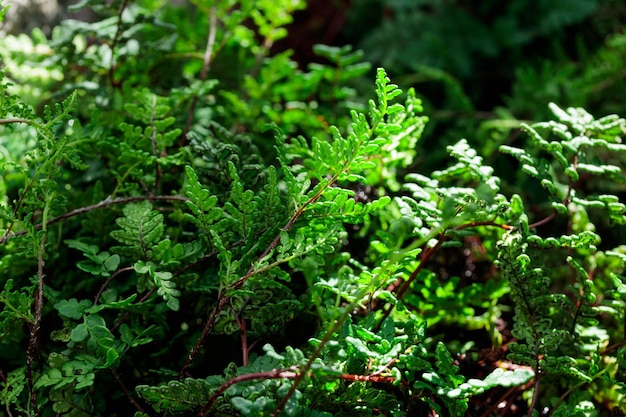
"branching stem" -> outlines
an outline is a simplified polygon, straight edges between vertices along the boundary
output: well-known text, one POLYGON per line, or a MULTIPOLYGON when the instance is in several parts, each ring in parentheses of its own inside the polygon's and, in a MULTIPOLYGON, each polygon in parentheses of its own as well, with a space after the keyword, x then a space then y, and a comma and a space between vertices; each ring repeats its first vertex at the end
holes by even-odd
POLYGON ((535 408, 539 393, 540 379, 541 379, 539 373, 536 373, 534 386, 532 399, 529 408, 527 415, 527 417, 532 417, 532 414, 535 408))
POLYGON ((218 398, 231 386, 238 383, 253 380, 259 380, 283 378, 288 379, 296 379, 299 373, 293 372, 295 368, 290 370, 284 370, 276 369, 271 371, 246 374, 234 377, 222 384, 209 398, 202 409, 197 415, 197 417, 205 417, 218 398))
MULTIPOLYGON (((267 267, 255 271, 254 263, 250 268, 247 273, 223 290, 218 300, 217 306, 213 310, 206 322, 199 338, 194 346, 191 350, 185 363, 179 372, 179 379, 183 377, 198 353, 213 326, 218 315, 228 304, 231 297, 227 295, 229 291, 240 288, 251 277, 269 268, 267 267)), ((283 228, 284 231, 289 231, 308 206, 318 200, 321 196, 324 190, 337 180, 339 173, 333 177, 334 181, 330 181, 320 188, 317 193, 303 204, 294 214, 283 228)), ((257 263, 261 261, 277 246, 280 241, 280 233, 278 233, 274 239, 259 257, 257 263)))
POLYGON ((111 368, 110 370, 115 380, 122 390, 131 404, 135 407, 136 410, 144 414, 147 414, 143 408, 141 406, 133 397, 121 379, 119 375, 116 371, 115 369, 111 368))
POLYGON ((134 268, 132 267, 126 267, 118 270, 109 277, 103 284, 94 298, 94 305, 96 305, 101 296, 104 291, 113 280, 122 273, 125 272, 134 270, 134 268))
MULTIPOLYGON (((172 195, 173 196, 135 196, 118 198, 112 199, 108 198, 96 204, 83 207, 53 218, 48 221, 46 225, 51 225, 85 213, 114 205, 146 200, 155 201, 178 201, 183 202, 189 200, 185 197, 172 195)), ((4 244, 10 239, 19 236, 24 235, 28 232, 24 230, 10 234, 6 234, 0 238, 0 244, 4 244)), ((41 230, 43 226, 43 222, 34 226, 35 230, 41 230)))
POLYGON ((47 234, 47 221, 49 213, 50 205, 55 195, 49 195, 46 199, 43 212, 42 227, 43 232, 40 238, 38 255, 37 270, 37 287, 34 299, 34 308, 33 321, 30 330, 30 334, 26 357, 27 368, 26 369, 26 374, 33 413, 36 417, 40 415, 37 399, 37 395, 34 389, 33 370, 33 365, 38 347, 38 335, 41 327, 42 315, 44 300, 44 283, 45 249, 47 234))
MULTIPOLYGON (((396 295, 398 299, 401 299, 409 288, 411 284, 423 269, 426 264, 449 237, 446 234, 446 228, 439 235, 439 237, 435 245, 424 249, 419 263, 405 282, 402 278, 400 278, 386 289, 389 291, 397 291, 396 295)), ((473 227, 484 226, 489 226, 498 227, 507 230, 511 230, 513 227, 509 225, 497 223, 492 220, 488 221, 471 222, 456 226, 453 229, 457 231, 473 227)), ((390 305, 384 313, 383 316, 375 328, 375 332, 379 331, 382 324, 389 316, 395 307, 395 305, 390 305)))

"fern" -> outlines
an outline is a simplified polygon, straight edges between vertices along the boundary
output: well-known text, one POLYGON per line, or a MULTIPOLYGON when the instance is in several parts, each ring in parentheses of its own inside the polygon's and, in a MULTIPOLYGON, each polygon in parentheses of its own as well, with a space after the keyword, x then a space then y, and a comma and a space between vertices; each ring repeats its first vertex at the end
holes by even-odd
POLYGON ((121 229, 112 231, 111 236, 125 246, 115 246, 114 250, 130 257, 138 258, 146 260, 152 259, 153 255, 153 247, 157 245, 161 239, 164 231, 163 215, 154 209, 149 201, 144 201, 139 203, 132 203, 127 205, 123 210, 124 217, 117 218, 116 223, 121 229))
MULTIPOLYGON (((1 158, 0 199, 1 342, 0 399, 6 414, 86 416, 110 413, 131 405, 137 415, 244 415, 249 416, 454 415, 501 413, 584 415, 593 407, 623 409, 624 381, 623 338, 626 295, 623 273, 626 257, 618 228, 624 223, 622 139, 625 121, 615 115, 597 119, 584 110, 551 106, 556 120, 522 125, 521 136, 501 147, 504 157, 494 162, 496 142, 481 156, 481 142, 468 137, 429 153, 417 147, 429 119, 421 115, 422 103, 414 89, 403 92, 381 67, 375 71, 372 99, 365 102, 356 88, 371 66, 362 62, 363 52, 346 47, 315 46, 315 54, 324 64, 297 65, 289 51, 276 52, 272 45, 283 37, 302 1, 252 1, 194 2, 184 8, 164 2, 112 2, 85 0, 78 7, 96 7, 102 20, 93 23, 65 22, 47 39, 38 36, 21 44, 42 46, 39 51, 16 54, 12 36, 0 41, 5 68, 0 85, 1 158), (32 78, 28 71, 46 59, 46 67, 66 77, 51 90, 47 81, 32 81, 37 89, 21 98, 32 78), (55 105, 50 96, 68 98, 55 105)), ((423 15, 423 4, 441 14, 442 5, 395 2, 390 9, 423 15)), ((462 88, 447 72, 433 69, 429 73, 463 96, 462 88)), ((550 16, 559 28, 586 14, 586 10, 550 16)), ((459 27, 485 29, 459 10, 464 19, 459 27)))

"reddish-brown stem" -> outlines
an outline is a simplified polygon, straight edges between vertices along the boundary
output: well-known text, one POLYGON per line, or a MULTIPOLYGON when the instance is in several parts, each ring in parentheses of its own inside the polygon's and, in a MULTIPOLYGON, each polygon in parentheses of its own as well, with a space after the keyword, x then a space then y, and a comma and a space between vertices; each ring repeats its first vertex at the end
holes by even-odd
MULTIPOLYGON (((383 366, 379 368, 379 370, 369 375, 370 377, 377 376, 381 374, 385 371, 389 369, 390 366, 397 362, 398 358, 392 358, 388 363, 383 366)), ((410 348, 405 351, 405 353, 407 353, 412 349, 410 348)))
POLYGON ((253 342, 248 344, 247 350, 247 354, 249 358, 250 353, 252 350, 262 339, 258 339, 253 342))
POLYGON ((613 351, 615 351, 621 347, 626 345, 626 340, 622 340, 624 341, 619 342, 607 347, 607 348, 600 352, 600 355, 603 356, 613 351))
MULTIPOLYGON (((397 293, 397 298, 400 299, 408 289, 421 270, 422 270, 427 262, 436 251, 443 243, 446 240, 445 231, 444 231, 435 245, 431 248, 427 248, 422 252, 422 256, 418 266, 413 271, 407 280, 401 286, 397 293)), ((375 332, 379 331, 382 324, 389 316, 395 307, 392 303, 386 309, 381 319, 375 327, 375 332)), ((393 292, 402 281, 400 279, 390 286, 390 290, 393 292)))
MULTIPOLYGON (((205 339, 212 328, 219 312, 227 306, 230 300, 229 291, 240 288, 255 272, 254 263, 246 274, 223 290, 218 298, 218 303, 207 320, 196 343, 189 353, 187 360, 179 372, 179 379, 183 377, 203 345, 205 339)), ((322 193, 325 188, 321 188, 315 195, 304 203, 289 220, 282 230, 289 231, 308 206, 316 201, 321 197, 322 193)), ((258 262, 265 258, 278 244, 280 240, 280 234, 279 232, 270 244, 258 258, 258 262)), ((327 187, 336 181, 337 175, 328 182, 327 187)))
POLYGON ((104 291, 108 286, 112 280, 116 278, 119 275, 124 272, 130 271, 135 269, 132 267, 126 267, 118 270, 107 279, 103 284, 96 295, 94 299, 94 305, 97 304, 100 297, 104 291))
MULTIPOLYGON (((219 397, 229 388, 233 385, 242 382, 254 380, 277 379, 283 378, 286 379, 296 379, 303 374, 295 371, 298 369, 294 367, 287 370, 274 369, 270 371, 247 374, 234 377, 223 383, 209 398, 202 409, 196 417, 201 417, 206 416, 219 397)), ((393 377, 377 375, 377 374, 366 375, 348 374, 342 374, 337 377, 345 381, 356 382, 360 382, 383 383, 392 384, 397 380, 393 377)))
POLYGON ((201 333, 196 343, 190 351, 188 355, 187 359, 185 363, 179 372, 178 379, 181 379, 186 373, 191 364, 200 350, 203 344, 205 339, 212 328, 219 312, 226 307, 230 299, 230 297, 223 294, 218 300, 218 304, 213 310, 211 314, 207 320, 204 325, 201 333))
POLYGON ((248 355, 249 351, 248 348, 247 337, 246 320, 242 317, 238 313, 234 312, 237 323, 240 330, 241 343, 242 357, 242 365, 247 367, 248 363, 248 355))
POLYGON ((360 382, 384 383, 393 384, 396 380, 396 378, 389 376, 373 375, 368 375, 342 374, 339 378, 347 381, 360 382))
POLYGON ((532 417, 532 413, 535 408, 539 393, 540 377, 540 375, 537 368, 536 373, 537 371, 537 373, 535 377, 534 389, 532 398, 527 415, 527 417, 532 417))
POLYGON ((44 267, 45 263, 44 258, 45 251, 46 233, 44 233, 41 239, 38 257, 38 272, 37 270, 38 283, 34 299, 34 318, 31 327, 26 359, 27 364, 26 375, 28 382, 29 392, 34 415, 39 416, 39 412, 36 393, 34 389, 33 372, 33 363, 35 359, 35 353, 37 349, 38 339, 38 334, 41 327, 44 291, 44 267))
POLYGON ((552 213, 543 219, 529 225, 529 229, 536 228, 544 225, 548 223, 553 220, 556 216, 556 211, 553 211, 552 213))
MULTIPOLYGON (((396 298, 401 299, 412 283, 425 266, 427 262, 448 238, 446 235, 446 229, 441 234, 436 244, 432 247, 428 247, 423 251, 419 264, 404 283, 401 277, 387 288, 388 291, 397 291, 396 298)), ((472 222, 453 227, 455 228, 452 229, 457 231, 473 227, 484 226, 489 226, 498 227, 507 230, 511 230, 513 227, 509 225, 496 223, 492 220, 488 221, 472 222)), ((391 313, 395 306, 390 305, 386 310, 374 331, 380 330, 380 327, 384 321, 391 313)))
POLYGON ((205 417, 216 401, 228 388, 237 383, 253 380, 275 379, 279 378, 292 379, 296 378, 298 374, 292 370, 282 370, 276 369, 271 371, 248 374, 237 376, 223 383, 211 396, 197 415, 197 417, 205 417))
POLYGON ((142 413, 147 414, 143 408, 140 405, 132 396, 122 381, 119 375, 116 371, 115 369, 111 368, 110 370, 116 382, 120 387, 126 396, 130 403, 134 406, 136 410, 142 413))
MULTIPOLYGON (((83 207, 53 218, 46 223, 49 225, 54 224, 76 216, 113 205, 146 200, 157 201, 179 201, 183 202, 189 200, 185 197, 181 196, 133 196, 131 197, 127 197, 111 199, 106 199, 94 205, 83 207)), ((24 230, 10 234, 6 234, 0 238, 0 244, 6 243, 9 239, 26 234, 28 232, 24 230)), ((43 225, 41 223, 34 226, 34 230, 41 230, 43 225)))
POLYGON ((506 402, 506 407, 510 407, 511 401, 507 401, 516 391, 519 388, 516 386, 510 388, 496 401, 494 403, 489 409, 482 413, 480 417, 487 417, 491 416, 494 411, 504 402, 506 402))
POLYGON ((404 283, 397 293, 397 298, 401 299, 419 273, 437 250, 438 250, 447 238, 446 239, 445 232, 441 234, 441 235, 436 244, 432 247, 428 248, 423 252, 421 260, 417 267, 410 276, 408 280, 404 283))

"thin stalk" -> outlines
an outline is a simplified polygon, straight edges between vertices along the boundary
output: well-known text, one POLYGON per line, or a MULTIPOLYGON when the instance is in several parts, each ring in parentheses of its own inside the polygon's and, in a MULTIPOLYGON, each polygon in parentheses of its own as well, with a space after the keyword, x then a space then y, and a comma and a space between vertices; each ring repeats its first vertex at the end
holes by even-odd
POLYGON ((345 321, 350 315, 353 309, 357 304, 359 297, 357 297, 353 302, 346 306, 342 314, 333 324, 311 355, 304 366, 300 370, 288 392, 283 398, 271 415, 271 417, 277 417, 286 405, 290 397, 293 395, 300 384, 308 374, 314 362, 321 354, 325 346, 330 342, 333 337, 334 333, 338 331, 345 321))
POLYGON ((228 388, 237 383, 253 380, 275 379, 278 378, 294 379, 298 377, 298 374, 292 370, 284 370, 276 369, 271 371, 248 374, 237 376, 223 383, 211 396, 197 415, 197 417, 205 417, 216 401, 228 388))
POLYGON ((535 379, 535 381, 532 399, 529 408, 527 415, 527 417, 532 417, 532 414, 535 408, 539 393, 540 380, 540 376, 538 372, 537 373, 535 379))
POLYGON ((125 272, 134 270, 134 267, 130 266, 132 267, 126 267, 118 270, 109 277, 103 284, 94 298, 94 305, 98 304, 98 301, 100 297, 104 291, 108 286, 112 280, 113 280, 122 273, 125 272))
MULTIPOLYGON (((146 200, 155 201, 179 201, 183 202, 189 200, 185 197, 172 195, 173 196, 137 196, 117 198, 114 199, 108 198, 96 204, 79 208, 72 211, 48 220, 47 225, 52 225, 76 216, 113 205, 146 200)), ((0 236, 0 244, 6 243, 9 239, 26 234, 26 230, 0 236)), ((41 230, 43 226, 43 222, 34 226, 34 230, 41 230)))
POLYGON ((26 363, 27 363, 26 374, 31 402, 35 416, 39 416, 40 412, 38 406, 37 395, 34 389, 33 370, 33 364, 35 360, 35 355, 38 348, 38 335, 41 327, 42 315, 44 300, 44 282, 45 276, 44 272, 45 260, 44 261, 47 232, 47 222, 51 202, 54 197, 54 194, 47 197, 43 210, 42 227, 43 234, 42 234, 38 253, 37 272, 37 287, 34 299, 34 316, 30 331, 29 343, 27 348, 26 363))
MULTIPOLYGON (((183 377, 198 353, 214 324, 218 314, 222 310, 228 305, 230 298, 227 294, 230 290, 240 288, 251 277, 257 274, 288 260, 283 260, 279 262, 276 262, 269 266, 255 270, 255 264, 252 265, 246 274, 226 288, 218 298, 218 303, 207 320, 195 345, 191 350, 185 363, 179 372, 179 379, 183 377)), ((324 190, 331 186, 338 178, 339 174, 337 174, 327 182, 308 200, 298 209, 281 230, 289 231, 308 206, 318 200, 322 195, 324 190)), ((261 262, 280 242, 280 234, 279 232, 270 244, 258 258, 257 263, 261 262)))
POLYGON ((115 380, 122 390, 131 404, 135 407, 136 410, 144 414, 148 414, 146 412, 137 401, 133 398, 131 394, 121 379, 121 378, 115 369, 111 368, 110 370, 115 380))

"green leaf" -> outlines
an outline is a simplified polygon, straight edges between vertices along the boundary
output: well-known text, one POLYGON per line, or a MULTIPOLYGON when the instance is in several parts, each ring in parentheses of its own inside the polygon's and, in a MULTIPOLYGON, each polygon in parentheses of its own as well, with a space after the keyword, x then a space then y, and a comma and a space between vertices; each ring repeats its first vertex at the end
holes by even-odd
POLYGON ((89 335, 88 326, 86 323, 82 323, 78 325, 72 330, 72 331, 70 335, 71 340, 75 342, 81 342, 85 341, 88 337, 89 335))
POLYGON ((110 236, 126 246, 117 246, 113 248, 114 250, 143 259, 150 259, 152 256, 152 247, 159 242, 165 229, 163 219, 163 215, 157 211, 152 209, 152 204, 148 201, 143 201, 139 203, 130 203, 125 206, 123 210, 124 216, 116 219, 116 224, 122 229, 112 231, 110 236))
POLYGON ((235 408, 241 412, 245 415, 246 415, 250 414, 254 409, 255 411, 254 403, 251 401, 247 399, 240 397, 233 397, 232 399, 231 397, 231 402, 235 408))
POLYGON ((60 315, 77 320, 83 317, 84 312, 92 305, 92 302, 88 300, 82 300, 79 302, 76 298, 72 298, 68 300, 61 300, 54 305, 54 309, 58 310, 60 315))

